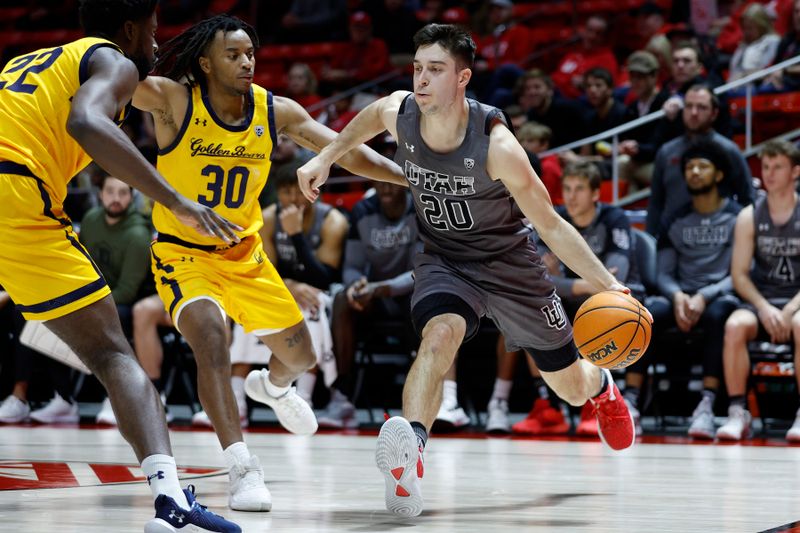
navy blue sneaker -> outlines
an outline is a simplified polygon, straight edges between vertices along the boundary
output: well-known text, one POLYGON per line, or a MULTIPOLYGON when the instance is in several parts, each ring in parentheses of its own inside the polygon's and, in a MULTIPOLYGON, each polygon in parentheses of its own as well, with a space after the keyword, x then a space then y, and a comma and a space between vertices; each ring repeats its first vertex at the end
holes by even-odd
POLYGON ((165 495, 159 495, 155 501, 156 516, 145 525, 144 533, 205 532, 214 533, 241 533, 241 527, 211 512, 197 502, 194 495, 195 490, 194 485, 190 485, 183 491, 189 504, 189 510, 180 508, 173 499, 165 495))

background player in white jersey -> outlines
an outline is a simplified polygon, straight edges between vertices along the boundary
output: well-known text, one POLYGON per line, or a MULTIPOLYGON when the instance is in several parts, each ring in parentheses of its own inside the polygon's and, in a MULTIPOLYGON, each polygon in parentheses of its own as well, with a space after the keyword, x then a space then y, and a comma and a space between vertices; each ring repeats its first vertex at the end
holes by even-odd
POLYGON ((422 337, 418 355, 404 385, 403 416, 390 419, 381 429, 375 458, 386 480, 386 508, 398 514, 416 516, 422 511, 422 450, 441 401, 442 379, 463 340, 476 331, 480 315, 489 315, 504 334, 509 348, 523 348, 532 354, 550 387, 573 406, 591 400, 596 408, 602 438, 615 450, 632 446, 635 434, 630 414, 608 371, 603 371, 578 357, 570 326, 541 261, 528 238, 530 231, 521 220, 527 216, 554 253, 570 268, 598 289, 628 291, 603 266, 573 227, 555 213, 546 190, 500 112, 465 97, 476 47, 469 34, 454 25, 428 24, 415 35, 414 94, 400 90, 364 108, 330 145, 298 171, 301 186, 310 199, 316 198, 335 158, 386 129, 399 142, 395 160, 404 166, 418 215, 419 231, 426 248, 415 260, 415 286, 412 301, 412 318, 422 337))
MULTIPOLYGON (((153 115, 159 151, 158 168, 175 188, 236 222, 244 229, 236 233, 242 242, 228 247, 179 226, 168 212, 156 207, 152 217, 159 236, 151 248, 158 291, 175 324, 191 346, 197 362, 200 401, 218 436, 231 472, 229 504, 234 510, 270 511, 271 499, 258 458, 251 455, 243 439, 237 405, 232 388, 229 346, 226 333, 225 314, 244 326, 246 332, 254 332, 273 352, 269 371, 252 371, 245 381, 245 390, 250 397, 272 406, 284 427, 297 434, 312 434, 318 427, 312 410, 289 385, 317 362, 301 311, 264 253, 258 231, 263 223, 258 197, 269 173, 271 151, 280 133, 315 151, 334 139, 335 133, 313 120, 299 104, 287 98, 275 97, 268 91, 252 83, 258 39, 253 28, 235 17, 221 15, 199 22, 162 46, 155 69, 164 76, 152 76, 139 85, 133 105, 153 115)), ((364 146, 343 157, 340 163, 354 173, 403 184, 402 172, 395 164, 364 146)))

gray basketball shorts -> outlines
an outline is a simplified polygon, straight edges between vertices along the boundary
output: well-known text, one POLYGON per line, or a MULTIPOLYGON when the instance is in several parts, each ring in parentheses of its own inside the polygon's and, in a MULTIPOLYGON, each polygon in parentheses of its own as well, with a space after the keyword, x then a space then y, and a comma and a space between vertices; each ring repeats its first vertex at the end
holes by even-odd
POLYGON ((430 296, 444 294, 453 295, 464 301, 479 318, 487 315, 504 335, 507 350, 512 351, 519 349, 551 350, 563 347, 572 341, 572 327, 564 311, 559 298, 542 262, 532 246, 526 244, 504 254, 482 261, 455 261, 441 255, 423 252, 416 256, 414 268, 415 285, 411 303, 412 311, 418 303, 430 296))

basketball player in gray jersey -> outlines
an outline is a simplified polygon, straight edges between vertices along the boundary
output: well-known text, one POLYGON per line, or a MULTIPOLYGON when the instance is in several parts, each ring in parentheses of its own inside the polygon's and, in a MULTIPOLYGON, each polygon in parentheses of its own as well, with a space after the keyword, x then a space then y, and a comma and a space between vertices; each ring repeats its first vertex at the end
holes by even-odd
POLYGON ((391 418, 381 427, 375 459, 386 480, 386 505, 389 510, 405 516, 418 516, 423 506, 420 484, 423 451, 428 432, 441 403, 443 378, 462 342, 476 332, 480 316, 490 316, 504 335, 509 349, 523 348, 532 354, 552 390, 576 407, 592 400, 604 441, 615 450, 632 446, 635 437, 632 418, 608 371, 603 371, 578 357, 570 326, 546 270, 529 239, 530 230, 523 223, 523 216, 528 218, 554 253, 570 268, 600 290, 607 289, 629 292, 597 259, 574 228, 555 213, 545 188, 531 167, 528 158, 499 111, 464 97, 476 48, 468 33, 453 25, 428 24, 415 35, 414 94, 398 91, 364 108, 327 148, 297 171, 301 186, 310 200, 316 197, 336 156, 388 129, 398 142, 396 161, 405 169, 418 216, 419 230, 426 249, 415 260, 415 285, 412 300, 412 319, 422 339, 417 357, 407 378, 403 395, 403 417, 391 418))
MULTIPOLYGON (((746 388, 751 366, 747 346, 748 342, 762 336, 776 343, 794 341, 794 361, 796 369, 800 363, 800 298, 800 205, 795 187, 800 173, 800 150, 787 141, 772 141, 765 144, 761 154, 762 179, 768 194, 757 199, 754 205, 744 208, 738 216, 735 228, 731 273, 734 288, 747 304, 733 313, 726 322, 723 357, 725 380, 730 400, 728 421, 717 430, 717 438, 737 441, 749 436, 752 417, 746 409, 746 388)), ((786 435, 788 440, 800 442, 800 415, 786 435)))

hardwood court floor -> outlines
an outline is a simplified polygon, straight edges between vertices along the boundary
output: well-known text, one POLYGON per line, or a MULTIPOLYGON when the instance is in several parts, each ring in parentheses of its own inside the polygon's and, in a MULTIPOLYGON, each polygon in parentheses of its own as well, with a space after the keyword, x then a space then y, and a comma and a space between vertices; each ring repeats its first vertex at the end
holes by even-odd
MULTIPOLYGON (((374 465, 374 435, 319 434, 308 438, 273 432, 249 432, 246 437, 252 451, 261 458, 273 497, 272 513, 238 513, 227 510, 227 476, 221 472, 224 464, 214 433, 206 431, 172 431, 174 450, 179 466, 197 467, 192 476, 208 476, 182 482, 196 484, 200 502, 240 524, 245 532, 474 532, 757 532, 800 521, 800 463, 797 449, 792 447, 639 443, 631 450, 615 455, 598 442, 460 438, 433 438, 428 446, 424 484, 426 511, 416 519, 398 519, 383 509, 383 480, 374 465)), ((29 487, 15 490, 0 490, 0 532, 140 532, 152 513, 151 496, 144 483, 133 479, 140 471, 112 465, 136 465, 132 452, 115 429, 13 426, 0 428, 0 488, 29 487), (66 488, 35 488, 49 483, 66 488)), ((799 531, 786 526, 773 531, 799 531)))

